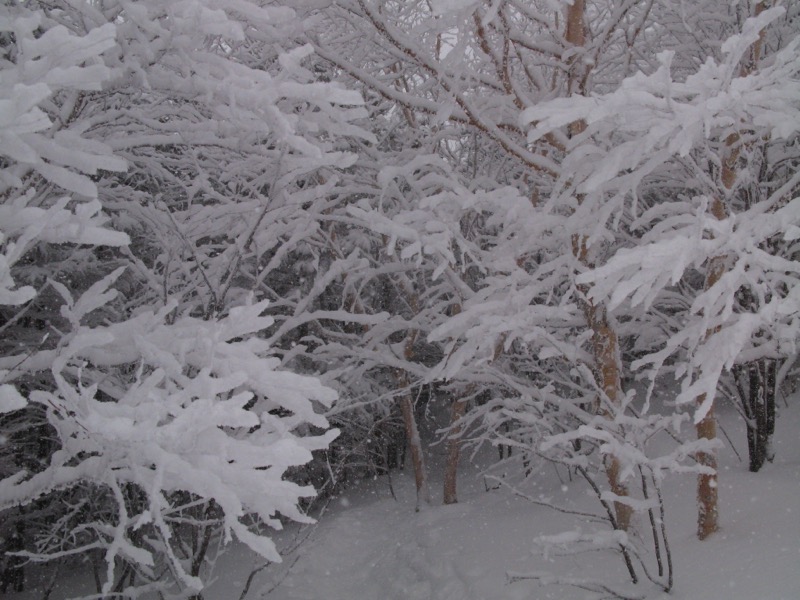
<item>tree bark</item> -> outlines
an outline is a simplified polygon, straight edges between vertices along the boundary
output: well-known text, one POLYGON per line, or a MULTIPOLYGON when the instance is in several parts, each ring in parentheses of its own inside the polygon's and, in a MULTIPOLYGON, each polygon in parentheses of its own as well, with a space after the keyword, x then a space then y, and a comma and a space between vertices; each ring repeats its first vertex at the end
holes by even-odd
POLYGON ((749 468, 750 472, 758 472, 767 460, 773 460, 772 439, 775 422, 775 399, 777 392, 777 363, 773 360, 763 358, 748 364, 734 367, 734 375, 745 418, 748 444, 749 468))
MULTIPOLYGON (((708 452, 700 451, 695 456, 698 464, 713 469, 713 473, 702 473, 698 476, 697 489, 698 512, 697 533, 699 539, 704 540, 718 530, 718 487, 716 454, 712 451, 708 452)), ((707 414, 696 426, 697 438, 711 440, 716 439, 716 421, 713 403, 707 414)), ((698 407, 705 400, 705 395, 701 395, 697 400, 698 407)))
MULTIPOLYGON (((718 486, 716 453, 712 451, 698 451, 695 456, 698 464, 713 469, 713 473, 702 473, 698 475, 697 486, 698 518, 697 523, 697 536, 702 541, 718 530, 718 486)), ((714 402, 712 398, 711 406, 705 416, 696 425, 696 434, 698 439, 714 440, 717 436, 716 431, 716 422, 714 402)), ((718 282, 726 270, 726 256, 718 256, 711 259, 704 287, 707 291, 718 282)), ((719 220, 725 219, 727 215, 723 202, 718 198, 714 198, 709 208, 710 213, 719 220)), ((729 171, 729 163, 727 159, 723 164, 722 180, 732 186, 735 179, 735 174, 731 175, 729 171)), ((696 398, 696 404, 699 408, 708 399, 704 393, 696 398)), ((715 334, 716 328, 711 328, 706 333, 706 340, 715 334)))
MULTIPOLYGON (((706 539, 719 529, 717 462, 715 452, 698 452, 696 456, 698 463, 714 470, 714 474, 699 474, 697 484, 698 514, 697 533, 700 540, 706 539)), ((717 220, 724 220, 727 216, 725 201, 735 187, 737 176, 737 165, 741 152, 741 138, 735 131, 725 139, 725 155, 722 160, 720 178, 725 197, 717 197, 712 200, 709 211, 717 220)), ((712 399, 711 408, 700 422, 695 425, 698 439, 716 439, 716 418, 712 399)), ((762 30, 758 39, 753 45, 745 63, 740 68, 740 77, 744 77, 752 73, 757 67, 762 50, 765 32, 762 30)), ((710 262, 704 288, 707 290, 718 282, 727 269, 725 255, 712 258, 710 262)), ((756 2, 754 10, 756 16, 766 8, 766 2, 756 2)), ((704 393, 695 400, 699 407, 707 400, 704 393)), ((706 340, 714 335, 718 328, 712 328, 706 332, 706 340)))
POLYGON ((464 415, 467 403, 465 399, 461 398, 455 398, 451 407, 451 426, 448 433, 447 448, 447 459, 444 477, 443 504, 454 504, 458 502, 457 493, 457 472, 460 456, 461 438, 461 425, 457 423, 464 415))
MULTIPOLYGON (((416 493, 416 510, 419 511, 422 503, 431 504, 431 498, 427 480, 427 473, 421 440, 414 412, 414 401, 408 374, 404 371, 398 371, 397 378, 400 387, 406 390, 400 402, 405 432, 411 456, 415 479, 416 493)), ((416 335, 415 333, 409 333, 406 338, 404 350, 405 359, 410 360, 413 356, 413 345, 416 335)))
MULTIPOLYGON (((585 286, 579 288, 584 297, 581 303, 587 323, 593 332, 592 340, 596 382, 612 405, 618 405, 621 395, 620 360, 618 339, 615 331, 608 321, 605 308, 594 304, 588 297, 589 288, 585 286)), ((585 45, 585 0, 575 0, 567 7, 565 39, 573 45, 581 47, 585 45)), ((619 497, 628 496, 628 490, 620 480, 620 463, 618 458, 609 454, 605 460, 605 469, 611 490, 619 497)), ((593 267, 589 259, 585 236, 576 235, 572 237, 573 253, 582 264, 588 267, 593 267)), ((627 530, 630 524, 632 510, 629 505, 615 501, 616 529, 627 530)), ((570 90, 585 94, 586 73, 578 73, 579 61, 572 66, 570 77, 570 90)), ((571 138, 586 130, 586 123, 581 120, 570 124, 569 131, 571 138)), ((607 418, 614 418, 609 410, 600 409, 607 418)))
POLYGON ((431 504, 431 499, 427 481, 427 476, 424 456, 419 433, 414 414, 413 398, 410 390, 401 400, 401 407, 406 435, 410 451, 414 471, 416 491, 416 509, 418 512, 422 503, 431 504))
MULTIPOLYGON (((618 338, 615 331, 608 322, 604 308, 596 306, 587 300, 584 304, 584 310, 588 322, 593 331, 593 351, 596 368, 595 379, 610 403, 614 406, 619 406, 621 398, 620 360, 618 338)), ((615 456, 610 454, 605 457, 605 468, 610 487, 613 493, 620 497, 628 496, 628 489, 620 480, 620 460, 615 456)), ((616 528, 622 530, 628 530, 632 515, 632 507, 625 503, 615 500, 616 528)), ((600 405, 599 410, 608 419, 614 419, 612 411, 600 405)))

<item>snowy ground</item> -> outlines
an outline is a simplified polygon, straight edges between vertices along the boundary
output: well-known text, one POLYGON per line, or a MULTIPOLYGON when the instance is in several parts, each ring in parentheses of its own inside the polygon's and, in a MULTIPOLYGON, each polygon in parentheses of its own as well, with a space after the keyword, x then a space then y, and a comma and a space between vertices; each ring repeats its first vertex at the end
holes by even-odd
MULTIPOLYGON (((248 598, 283 600, 495 600, 583 599, 588 593, 573 588, 543 587, 529 581, 507 584, 506 572, 546 571, 577 577, 589 577, 611 568, 624 580, 621 562, 616 556, 583 555, 546 561, 532 549, 535 536, 573 529, 580 525, 572 518, 532 504, 503 490, 487 491, 474 466, 465 465, 461 480, 460 505, 436 506, 414 513, 413 482, 408 475, 394 475, 393 486, 398 499, 392 499, 385 479, 369 482, 339 499, 297 554, 290 557, 291 570, 266 571, 255 578, 248 598)), ((702 543, 695 538, 694 477, 675 477, 667 483, 667 521, 675 566, 676 586, 669 596, 654 588, 648 597, 681 600, 800 600, 800 401, 782 407, 776 434, 777 460, 753 475, 728 447, 720 453, 721 532, 702 543)), ((729 411, 722 410, 721 422, 745 461, 744 425, 729 411)), ((579 482, 561 482, 554 471, 544 495, 553 497, 579 482)), ((208 600, 232 597, 221 583, 206 594, 208 600)), ((594 500, 586 496, 584 507, 591 507, 594 500)), ((227 572, 231 565, 222 562, 218 567, 227 572)))
MULTIPOLYGON (((600 553, 547 560, 533 550, 533 538, 580 527, 575 518, 533 505, 503 489, 488 491, 476 465, 465 459, 461 479, 458 506, 435 505, 415 513, 411 474, 394 474, 392 481, 397 500, 392 498, 386 478, 369 481, 334 501, 318 525, 304 531, 307 540, 281 564, 260 571, 253 576, 246 599, 276 600, 577 600, 589 597, 586 592, 572 588, 543 586, 531 581, 507 583, 506 572, 550 571, 563 576, 586 577, 615 573, 625 581, 620 558, 600 553)), ((675 565, 676 587, 670 596, 652 587, 647 599, 702 600, 800 600, 800 397, 786 408, 782 401, 776 434, 776 461, 753 475, 728 447, 721 453, 720 495, 722 530, 711 539, 700 543, 695 537, 694 478, 678 476, 667 482, 667 522, 675 565)), ((217 560, 213 573, 216 580, 204 593, 205 600, 238 600, 250 574, 261 561, 237 546, 217 560)), ((569 488, 582 485, 552 471, 536 492, 555 500, 563 494, 580 497, 577 506, 592 509, 594 500, 569 488)), ((745 461, 744 427, 731 412, 722 411, 722 423, 745 461)), ((83 577, 77 575, 62 582, 50 600, 70 598, 83 577)), ((285 531, 280 539, 290 545, 297 531, 285 531)), ((432 449, 431 463, 441 459, 442 446, 432 449)), ((40 597, 8 594, 7 599, 40 597)), ((434 490, 439 491, 439 482, 433 480, 434 490)))

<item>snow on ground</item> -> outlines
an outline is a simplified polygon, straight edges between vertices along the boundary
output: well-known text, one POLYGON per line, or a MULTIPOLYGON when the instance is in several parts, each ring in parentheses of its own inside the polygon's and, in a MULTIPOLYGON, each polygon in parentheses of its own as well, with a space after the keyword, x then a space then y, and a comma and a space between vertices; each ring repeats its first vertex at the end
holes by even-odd
MULTIPOLYGON (((588 597, 585 591, 572 588, 545 586, 529 581, 507 584, 506 572, 548 571, 574 577, 594 577, 610 569, 624 582, 622 564, 617 556, 595 554, 556 558, 549 562, 533 550, 533 539, 539 535, 555 533, 581 526, 572 518, 532 504, 504 489, 487 491, 476 467, 466 464, 460 480, 460 505, 435 505, 414 513, 413 482, 409 472, 392 477, 397 500, 391 498, 385 477, 367 483, 341 497, 303 545, 290 570, 266 571, 256 579, 249 597, 276 600, 575 600, 588 597)), ((675 567, 676 586, 669 596, 653 587, 647 598, 683 600, 800 600, 800 402, 794 401, 787 409, 782 403, 776 428, 776 460, 754 475, 728 447, 720 453, 721 532, 702 543, 695 538, 694 477, 675 476, 666 484, 667 522, 675 567)), ((554 499, 565 493, 575 496, 573 487, 581 484, 551 470, 551 475, 537 492, 554 499)), ((745 462, 747 456, 743 424, 724 406, 720 420, 745 462)), ((232 598, 220 587, 210 589, 205 600, 232 598)), ((577 507, 593 508, 594 500, 582 494, 577 507)), ((444 449, 436 446, 431 457, 433 464, 444 449)))
MULTIPOLYGON (((620 558, 603 552, 546 560, 534 550, 534 537, 590 526, 517 497, 505 489, 488 490, 479 470, 495 455, 492 450, 481 457, 481 468, 464 458, 457 505, 441 506, 440 481, 432 480, 436 502, 418 513, 414 511, 414 486, 410 472, 392 474, 394 500, 386 477, 368 481, 333 501, 317 525, 303 530, 300 538, 308 537, 281 565, 273 565, 254 574, 246 600, 581 600, 590 596, 578 589, 540 585, 532 581, 507 583, 506 572, 550 571, 563 576, 582 577, 604 576, 605 582, 626 580, 620 558)), ((647 600, 800 600, 800 396, 786 408, 781 402, 776 434, 776 460, 753 475, 728 447, 720 455, 721 532, 701 543, 695 537, 694 477, 676 475, 666 483, 667 523, 675 566, 676 585, 671 596, 651 587, 647 600)), ((234 545, 215 562, 212 574, 215 580, 204 593, 205 600, 238 600, 252 571, 264 562, 242 547, 234 545)), ((535 495, 572 504, 575 508, 596 509, 596 501, 584 491, 585 485, 547 466, 535 495)), ((747 457, 743 423, 723 407, 720 420, 745 462, 747 457)), ((50 600, 72 598, 80 585, 91 590, 91 575, 75 574, 60 581, 50 600)), ((439 472, 444 447, 434 446, 429 457, 433 473, 439 472)), ((298 529, 289 527, 276 538, 284 546, 296 543, 298 529)), ((42 596, 7 594, 8 600, 28 600, 42 596)))

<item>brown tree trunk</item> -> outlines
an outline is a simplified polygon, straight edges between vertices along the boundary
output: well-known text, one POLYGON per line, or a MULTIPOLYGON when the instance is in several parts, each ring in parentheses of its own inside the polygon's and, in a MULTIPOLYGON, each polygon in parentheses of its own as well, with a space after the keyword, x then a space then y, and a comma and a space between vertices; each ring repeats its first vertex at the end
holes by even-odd
MULTIPOLYGON (((457 495, 457 476, 460 457, 462 427, 456 423, 465 415, 468 400, 475 392, 475 386, 470 384, 459 395, 453 402, 451 409, 451 416, 447 444, 447 461, 445 467, 443 493, 443 504, 454 504, 458 502, 457 495)), ((492 363, 498 359, 502 352, 506 336, 502 334, 496 344, 493 352, 492 363)), ((451 307, 451 316, 459 314, 463 308, 459 302, 451 307)), ((503 445, 499 446, 502 460, 503 445)))
MULTIPOLYGON (((620 361, 618 339, 613 327, 609 324, 604 307, 596 305, 588 299, 589 288, 585 286, 579 288, 584 297, 582 307, 588 326, 593 330, 593 353, 596 382, 613 405, 618 405, 621 397, 620 361)), ((567 8, 565 37, 568 42, 575 46, 585 46, 585 0, 574 0, 567 8)), ((611 490, 619 497, 628 496, 628 490, 620 480, 620 463, 617 457, 609 454, 605 460, 605 469, 611 490)), ((616 529, 627 530, 630 524, 632 510, 630 506, 621 502, 615 502, 616 529)), ((575 235, 572 240, 574 256, 585 266, 591 267, 585 236, 575 235)), ((586 73, 579 73, 580 61, 576 62, 570 72, 570 90, 583 94, 585 90, 586 73)), ((570 124, 569 129, 570 136, 575 136, 586 130, 586 123, 581 120, 570 124)), ((600 408, 601 412, 609 418, 614 418, 609 410, 600 408)))
POLYGON ((464 416, 467 402, 462 398, 456 398, 451 407, 451 426, 448 434, 447 447, 447 459, 444 477, 443 504, 454 504, 458 502, 457 495, 457 471, 460 457, 461 437, 461 425, 456 423, 464 416))
MULTIPOLYGON (((718 530, 718 496, 717 463, 715 452, 696 452, 696 459, 698 464, 711 468, 715 472, 708 474, 702 474, 698 475, 697 490, 698 513, 697 534, 702 541, 718 530)), ((711 440, 716 439, 716 420, 714 412, 714 404, 705 416, 696 426, 697 438, 711 440)), ((705 395, 701 395, 697 400, 698 405, 705 401, 705 395)))
MULTIPOLYGON (((699 474, 698 479, 697 491, 698 505, 698 537, 703 541, 718 529, 718 500, 717 461, 714 453, 698 452, 696 457, 699 464, 715 469, 713 474, 699 474)), ((727 152, 722 161, 720 179, 726 194, 732 190, 736 181, 736 167, 740 154, 740 136, 733 132, 725 139, 727 152)), ((712 440, 716 438, 716 418, 712 399, 712 405, 705 417, 695 426, 698 439, 707 439, 712 440)), ((725 256, 719 256, 711 260, 704 287, 707 290, 718 282, 726 270, 725 256)), ((763 42, 764 30, 752 48, 747 62, 740 68, 740 76, 745 77, 754 71, 759 60, 763 42)), ((718 197, 713 199, 708 211, 717 219, 722 220, 728 217, 724 200, 718 197)), ((761 2, 755 6, 755 15, 761 13, 765 7, 765 3, 761 2)), ((695 400, 698 406, 705 402, 707 396, 701 395, 695 400)), ((716 332, 713 328, 706 333, 706 338, 710 337, 716 332)))
MULTIPOLYGON (((712 451, 698 451, 695 457, 699 465, 713 469, 714 473, 702 473, 698 475, 697 488, 698 515, 697 528, 698 539, 703 540, 718 530, 718 489, 716 452, 712 451)), ((697 439, 716 440, 716 421, 713 398, 711 406, 701 421, 696 424, 697 439)), ((718 282, 726 270, 725 262, 726 256, 719 256, 711 259, 704 287, 707 291, 718 282)), ((709 209, 710 213, 719 220, 726 219, 726 212, 724 204, 719 198, 714 198, 709 209)), ((731 173, 728 160, 723 163, 722 181, 726 188, 732 187, 735 177, 735 173, 731 173)), ((703 394, 696 399, 696 406, 701 406, 708 398, 703 394)), ((706 332, 706 340, 715 334, 716 329, 712 328, 706 332)))
POLYGON ((427 476, 424 456, 419 433, 414 414, 413 397, 409 391, 401 400, 401 410, 403 418, 406 436, 411 456, 415 479, 416 493, 416 510, 419 510, 422 502, 430 505, 431 499, 427 481, 427 476))
MULTIPOLYGON (((714 470, 713 474, 698 474, 697 489, 698 512, 697 533, 699 540, 704 540, 718 530, 719 526, 717 463, 716 455, 713 451, 695 453, 698 463, 714 470)), ((737 163, 741 152, 740 136, 733 132, 725 140, 726 154, 723 158, 720 179, 726 195, 735 187, 737 163)), ((716 420, 713 399, 711 407, 702 420, 696 424, 696 432, 698 439, 716 440, 716 420)), ((726 256, 719 256, 711 259, 704 287, 706 291, 718 282, 726 270, 726 256)), ((756 69, 762 49, 765 32, 762 30, 758 40, 754 43, 747 61, 740 67, 740 76, 744 77, 750 74, 756 69)), ((718 197, 713 199, 708 211, 717 219, 722 221, 728 216, 723 198, 718 197)), ((766 2, 758 2, 753 13, 758 16, 766 7, 766 2)), ((704 393, 695 400, 698 407, 707 400, 704 393)), ((706 340, 716 333, 715 327, 706 332, 706 340)))
MULTIPOLYGON (((421 440, 414 412, 414 401, 408 374, 404 371, 397 371, 398 386, 406 390, 400 402, 406 437, 411 456, 415 479, 416 493, 416 510, 419 511, 421 503, 430 504, 431 500, 427 479, 427 473, 421 440)), ((406 338, 404 350, 405 359, 410 360, 413 356, 413 346, 417 333, 409 333, 406 338)))
MULTIPOLYGON (((698 516, 697 534, 699 539, 705 539, 718 530, 718 487, 716 454, 712 452, 697 452, 696 457, 698 463, 714 470, 713 474, 699 474, 697 484, 698 516)), ((737 173, 737 165, 741 152, 741 139, 737 133, 732 133, 725 139, 725 153, 723 157, 720 175, 724 196, 714 198, 708 210, 717 220, 724 220, 727 216, 725 200, 735 186, 737 173)), ((710 408, 702 420, 695 425, 698 439, 716 440, 716 420, 714 408, 714 398, 710 408)), ((739 75, 744 78, 756 70, 763 46, 765 32, 762 30, 758 39, 753 45, 747 59, 741 66, 739 75)), ((704 288, 707 290, 717 283, 726 271, 726 255, 711 258, 704 288)), ((756 17, 767 7, 767 2, 756 2, 754 10, 756 17)), ((705 393, 696 399, 697 406, 702 405, 707 399, 705 393)), ((711 328, 706 333, 706 341, 717 332, 717 328, 711 328)))
MULTIPOLYGON (((603 307, 599 307, 586 300, 583 305, 587 321, 593 332, 593 352, 595 363, 595 378, 612 406, 619 406, 621 398, 621 387, 619 345, 616 333, 609 323, 603 307)), ((605 468, 610 487, 613 493, 620 497, 628 497, 628 490, 620 480, 620 461, 615 455, 607 455, 605 459, 605 468)), ((615 501, 616 529, 628 530, 632 515, 632 507, 623 502, 615 501)), ((600 405, 598 410, 608 419, 614 419, 613 411, 600 405)))

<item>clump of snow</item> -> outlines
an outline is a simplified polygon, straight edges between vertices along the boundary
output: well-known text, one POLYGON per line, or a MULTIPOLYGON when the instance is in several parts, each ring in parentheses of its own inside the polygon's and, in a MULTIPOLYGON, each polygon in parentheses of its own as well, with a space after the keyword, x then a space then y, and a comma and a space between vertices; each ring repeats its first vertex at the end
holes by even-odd
POLYGON ((17 391, 15 387, 9 384, 0 385, 0 414, 17 410, 24 408, 27 404, 27 402, 23 396, 17 391))

